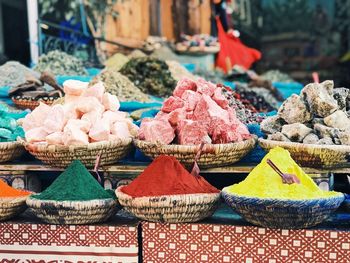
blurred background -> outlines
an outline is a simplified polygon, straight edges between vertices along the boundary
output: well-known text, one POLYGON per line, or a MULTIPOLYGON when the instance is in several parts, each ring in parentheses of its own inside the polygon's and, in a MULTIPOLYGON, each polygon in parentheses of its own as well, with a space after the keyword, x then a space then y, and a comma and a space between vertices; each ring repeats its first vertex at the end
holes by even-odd
POLYGON ((128 52, 136 47, 151 52, 152 47, 147 47, 147 39, 151 36, 163 37, 170 43, 177 43, 185 35, 204 34, 218 36, 217 16, 224 30, 238 38, 244 45, 261 51, 261 58, 251 65, 258 74, 274 68, 286 73, 293 79, 302 83, 310 82, 312 72, 317 71, 322 79, 334 79, 337 86, 350 86, 350 0, 233 0, 229 1, 193 0, 105 0, 101 1, 71 0, 0 0, 0 64, 10 60, 17 60, 26 65, 36 63, 39 55, 53 49, 59 49, 79 57, 95 66, 102 65, 104 60, 116 52, 128 52))

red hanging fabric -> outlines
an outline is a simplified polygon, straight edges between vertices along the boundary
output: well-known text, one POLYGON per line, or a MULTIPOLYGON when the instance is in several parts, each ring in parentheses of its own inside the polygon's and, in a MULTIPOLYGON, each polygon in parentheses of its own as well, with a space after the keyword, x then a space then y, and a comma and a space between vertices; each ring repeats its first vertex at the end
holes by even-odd
POLYGON ((245 68, 245 69, 249 69, 252 65, 255 62, 261 58, 261 52, 255 49, 247 47, 241 42, 239 38, 236 37, 231 34, 226 33, 222 26, 219 18, 216 18, 217 25, 218 29, 218 40, 221 47, 216 60, 216 67, 219 67, 227 73, 234 65, 239 65, 245 68))

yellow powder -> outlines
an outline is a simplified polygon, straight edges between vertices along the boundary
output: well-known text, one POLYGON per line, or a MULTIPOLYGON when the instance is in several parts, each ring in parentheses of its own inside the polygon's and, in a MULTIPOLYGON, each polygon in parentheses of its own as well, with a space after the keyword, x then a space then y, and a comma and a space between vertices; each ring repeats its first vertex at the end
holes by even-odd
POLYGON ((276 147, 269 152, 264 158, 259 165, 254 168, 243 182, 224 188, 226 192, 242 196, 264 198, 291 199, 311 199, 336 196, 340 195, 342 193, 325 191, 321 190, 314 182, 294 161, 291 157, 289 152, 280 147, 276 147), (286 184, 282 183, 282 178, 266 163, 267 159, 271 159, 283 173, 294 174, 299 178, 301 184, 286 184))

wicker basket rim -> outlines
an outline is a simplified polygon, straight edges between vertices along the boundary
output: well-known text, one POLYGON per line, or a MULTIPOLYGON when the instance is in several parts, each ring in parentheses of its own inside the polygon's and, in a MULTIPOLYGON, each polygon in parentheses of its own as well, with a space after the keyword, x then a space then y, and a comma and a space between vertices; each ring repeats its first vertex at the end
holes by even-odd
POLYGON ((257 140, 262 148, 264 146, 260 144, 265 144, 270 146, 293 147, 297 147, 312 150, 316 149, 323 150, 332 150, 336 151, 349 152, 350 154, 350 145, 324 145, 310 144, 306 144, 294 142, 284 142, 271 140, 260 138, 257 140))
POLYGON ((182 199, 186 197, 200 198, 205 197, 213 197, 218 196, 220 195, 220 191, 219 193, 206 193, 188 194, 170 195, 152 196, 137 197, 133 197, 121 191, 121 188, 125 187, 123 186, 119 186, 115 191, 116 194, 120 195, 124 198, 126 199, 139 200, 146 200, 154 198, 158 198, 159 199, 163 198, 182 199))
MULTIPOLYGON (((168 149, 170 150, 176 147, 179 151, 184 150, 184 151, 188 151, 190 150, 194 152, 197 152, 199 145, 188 145, 170 144, 168 145, 159 143, 155 143, 137 139, 133 139, 134 143, 136 146, 141 145, 161 147, 164 149, 168 149)), ((247 143, 251 143, 256 142, 258 137, 256 135, 252 135, 252 138, 250 138, 240 142, 229 143, 225 144, 209 144, 215 149, 223 146, 236 147, 236 148, 245 146, 247 143)))
POLYGON ((7 148, 9 146, 15 146, 13 147, 17 146, 15 147, 20 146, 22 146, 22 143, 18 141, 12 141, 8 142, 0 142, 0 150, 3 148, 7 148))
POLYGON ((54 206, 63 206, 67 207, 76 205, 85 206, 94 206, 101 203, 102 202, 108 203, 112 203, 117 202, 117 199, 110 198, 100 199, 96 199, 84 201, 65 201, 45 200, 41 200, 33 198, 31 196, 26 199, 27 200, 27 204, 42 204, 54 206))
POLYGON ((259 201, 260 203, 261 201, 268 202, 276 202, 288 204, 299 204, 307 202, 324 201, 338 200, 345 199, 345 197, 343 193, 338 192, 338 195, 329 197, 314 198, 308 199, 287 199, 267 198, 252 197, 237 195, 238 194, 229 193, 225 190, 229 187, 226 187, 222 189, 221 194, 223 196, 227 195, 228 196, 237 198, 251 202, 259 201))
POLYGON ((20 196, 8 197, 0 197, 0 203, 4 203, 19 202, 26 200, 30 195, 30 193, 27 195, 20 196))
POLYGON ((26 148, 33 148, 39 151, 40 151, 61 152, 79 150, 92 150, 96 148, 100 148, 102 146, 110 146, 127 145, 132 143, 132 138, 127 138, 129 139, 122 139, 111 141, 105 141, 89 143, 88 145, 72 145, 68 146, 60 145, 49 145, 45 144, 41 145, 37 145, 24 141, 22 142, 26 148))

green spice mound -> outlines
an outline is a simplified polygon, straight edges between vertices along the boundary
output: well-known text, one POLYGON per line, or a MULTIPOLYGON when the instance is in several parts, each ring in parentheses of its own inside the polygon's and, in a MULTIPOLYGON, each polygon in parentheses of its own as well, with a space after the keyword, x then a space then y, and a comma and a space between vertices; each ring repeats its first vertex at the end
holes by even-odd
POLYGON ((74 160, 67 168, 46 190, 39 194, 32 197, 39 200, 67 201, 87 201, 96 199, 100 199, 115 198, 114 194, 110 192, 105 190, 93 177, 85 167, 79 160, 74 160))
POLYGON ((164 61, 155 58, 147 57, 143 57, 139 58, 132 58, 129 62, 124 65, 120 71, 122 74, 126 76, 134 83, 136 87, 140 88, 144 93, 160 97, 166 97, 171 96, 177 82, 172 76, 168 66, 164 61))

